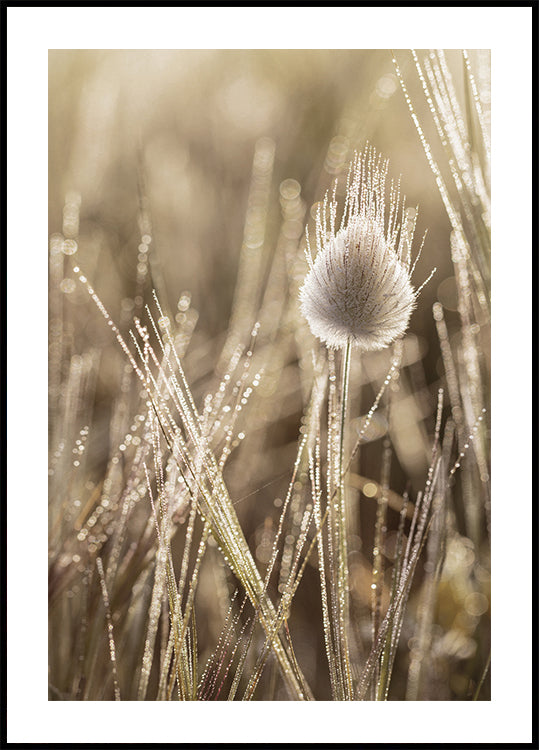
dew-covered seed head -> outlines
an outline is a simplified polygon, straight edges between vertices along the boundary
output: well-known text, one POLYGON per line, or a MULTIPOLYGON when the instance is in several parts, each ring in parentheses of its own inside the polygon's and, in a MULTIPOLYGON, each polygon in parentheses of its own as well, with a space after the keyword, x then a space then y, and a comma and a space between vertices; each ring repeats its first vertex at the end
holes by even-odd
POLYGON ((386 200, 385 179, 388 166, 369 147, 361 155, 357 155, 350 169, 345 206, 340 226, 336 229, 337 202, 327 197, 317 215, 316 226, 317 256, 310 263, 310 270, 300 291, 301 310, 315 336, 331 348, 343 348, 349 343, 364 350, 380 350, 405 333, 418 296, 412 285, 410 267, 410 249, 415 221, 399 223, 396 218, 403 210, 398 192, 391 185, 389 212, 386 220, 386 200))

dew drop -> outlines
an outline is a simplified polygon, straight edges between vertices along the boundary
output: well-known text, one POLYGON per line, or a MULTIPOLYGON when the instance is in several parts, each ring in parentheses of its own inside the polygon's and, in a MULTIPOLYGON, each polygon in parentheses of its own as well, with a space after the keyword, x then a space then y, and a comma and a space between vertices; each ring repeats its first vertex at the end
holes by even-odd
POLYGON ((70 239, 66 239, 63 243, 62 250, 65 255, 72 255, 76 253, 78 248, 77 241, 70 239))
POLYGON ((75 280, 68 278, 64 278, 60 283, 59 287, 63 294, 70 294, 74 292, 76 287, 75 280))

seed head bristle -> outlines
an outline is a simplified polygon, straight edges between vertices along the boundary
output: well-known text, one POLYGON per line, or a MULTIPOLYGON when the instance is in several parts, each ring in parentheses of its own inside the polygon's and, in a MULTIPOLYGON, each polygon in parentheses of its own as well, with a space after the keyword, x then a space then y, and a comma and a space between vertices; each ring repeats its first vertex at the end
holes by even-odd
POLYGON ((391 184, 389 194, 389 212, 386 208, 386 183, 389 164, 369 146, 360 154, 356 154, 349 171, 344 209, 340 225, 337 230, 338 205, 334 190, 331 199, 327 194, 316 218, 316 238, 317 252, 300 292, 301 310, 313 333, 330 348, 344 348, 348 342, 363 350, 381 350, 405 333, 418 295, 412 284, 410 251, 416 220, 399 223, 397 217, 403 213, 404 202, 398 186, 391 184))

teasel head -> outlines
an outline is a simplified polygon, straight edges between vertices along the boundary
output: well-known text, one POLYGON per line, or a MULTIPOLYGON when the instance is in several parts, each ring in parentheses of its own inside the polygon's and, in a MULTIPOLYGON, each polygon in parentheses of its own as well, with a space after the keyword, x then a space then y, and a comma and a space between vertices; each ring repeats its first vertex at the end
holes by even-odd
POLYGON ((316 255, 313 260, 311 247, 307 235, 309 271, 300 292, 301 310, 315 336, 332 349, 344 348, 348 344, 365 351, 383 349, 405 333, 422 287, 414 289, 411 277, 420 252, 412 265, 411 252, 417 213, 415 209, 405 209, 399 186, 392 183, 386 188, 388 163, 369 146, 355 156, 349 170, 342 216, 337 227, 338 202, 336 198, 336 183, 331 197, 327 194, 316 215, 316 255))

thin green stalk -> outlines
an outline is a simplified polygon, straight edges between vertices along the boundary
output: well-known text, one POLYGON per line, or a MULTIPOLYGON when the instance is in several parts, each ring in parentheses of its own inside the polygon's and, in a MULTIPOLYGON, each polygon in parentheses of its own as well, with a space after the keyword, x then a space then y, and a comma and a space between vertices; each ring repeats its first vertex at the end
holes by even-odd
POLYGON ((341 647, 345 677, 344 685, 345 699, 351 700, 353 692, 349 655, 347 628, 348 630, 348 567, 347 526, 346 511, 344 453, 346 418, 347 414, 351 355, 351 342, 349 338, 345 349, 342 368, 341 411, 340 421, 339 472, 338 517, 339 547, 338 580, 340 627, 341 647))
MULTIPOLYGON (((380 663, 380 676, 377 696, 377 700, 387 700, 395 653, 396 644, 394 643, 395 621, 395 614, 390 617, 388 636, 386 640, 386 645, 383 650, 380 663)), ((408 494, 404 493, 403 504, 401 509, 395 551, 395 559, 391 585, 390 602, 394 601, 398 595, 398 587, 402 573, 402 561, 404 530, 404 526, 407 513, 408 503, 408 494)))
POLYGON ((491 653, 489 650, 489 653, 486 664, 479 682, 476 689, 473 697, 473 701, 477 701, 482 687, 485 681, 488 671, 490 667, 491 659, 491 653))
MULTIPOLYGON (((384 445, 381 482, 382 492, 378 499, 373 554, 372 602, 372 642, 375 643, 381 619, 382 595, 384 580, 384 560, 382 552, 385 541, 385 537, 387 518, 388 496, 391 456, 391 441, 386 437, 384 445)), ((380 678, 379 665, 375 666, 375 676, 372 687, 373 699, 380 700, 380 695, 376 690, 376 685, 380 687, 379 682, 380 678)))

